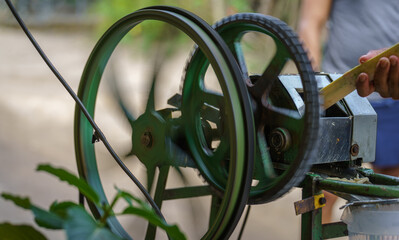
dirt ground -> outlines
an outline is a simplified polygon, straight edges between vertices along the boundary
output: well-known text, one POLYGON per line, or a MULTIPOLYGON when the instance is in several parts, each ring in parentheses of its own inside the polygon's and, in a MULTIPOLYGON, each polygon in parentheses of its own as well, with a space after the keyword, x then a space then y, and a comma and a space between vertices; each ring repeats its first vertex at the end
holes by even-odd
MULTIPOLYGON (((44 173, 36 172, 35 168, 40 163, 47 163, 66 168, 76 173, 76 167, 73 142, 73 125, 74 103, 72 99, 43 62, 20 29, 13 29, 0 27, 0 186, 0 192, 9 192, 25 196, 30 196, 32 201, 40 206, 47 207, 53 200, 72 200, 77 201, 78 193, 73 189, 65 184, 58 181, 44 173)), ((76 92, 84 65, 96 40, 83 32, 71 32, 34 30, 33 33, 54 64, 76 92)), ((300 239, 300 216, 295 216, 293 203, 300 199, 300 190, 294 189, 278 201, 254 207, 242 239, 300 239)), ((17 208, 11 203, 0 199, 0 222, 25 223, 34 223, 30 212, 17 208)), ((50 239, 65 239, 64 232, 43 230, 50 239)), ((334 220, 339 219, 341 213, 337 212, 334 220)), ((175 211, 180 211, 178 206, 174 206, 175 211)), ((235 239, 236 234, 231 238, 235 239)))

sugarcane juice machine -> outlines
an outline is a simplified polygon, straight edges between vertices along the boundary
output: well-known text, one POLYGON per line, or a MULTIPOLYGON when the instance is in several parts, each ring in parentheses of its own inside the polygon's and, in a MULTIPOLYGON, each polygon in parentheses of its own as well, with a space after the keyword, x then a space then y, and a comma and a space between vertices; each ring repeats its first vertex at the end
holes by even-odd
MULTIPOLYGON (((176 27, 193 40, 196 45, 184 69, 182 88, 168 98, 166 108, 156 110, 154 96, 157 85, 154 76, 144 113, 138 116, 129 113, 119 97, 118 102, 132 129, 131 152, 146 169, 147 191, 153 193, 154 202, 161 208, 163 201, 208 196, 212 198, 208 226, 200 238, 207 239, 225 239, 231 235, 238 223, 246 205, 263 204, 276 200, 295 186, 303 188, 302 201, 295 203, 296 212, 302 215, 302 239, 324 239, 347 235, 347 225, 341 222, 321 225, 322 208, 325 204, 322 190, 326 190, 350 201, 367 198, 399 198, 399 179, 374 173, 368 169, 362 168, 362 164, 374 161, 377 117, 375 112, 367 100, 358 96, 356 92, 351 93, 327 109, 322 111, 323 101, 318 92, 341 75, 313 72, 309 59, 296 34, 283 22, 273 17, 251 13, 242 13, 224 18, 211 27, 198 17, 182 9, 164 6, 155 6, 136 11, 116 22, 103 36, 94 48, 83 73, 78 95, 90 113, 94 114, 98 87, 106 65, 114 49, 130 29, 148 20, 161 21, 176 27), (249 69, 248 58, 243 52, 245 35, 253 33, 268 37, 266 51, 271 57, 264 69, 255 74, 249 69), (196 168, 205 181, 205 185, 169 188, 166 184, 171 168, 196 168), (211 89, 203 79, 210 65, 213 69, 219 86, 218 91, 211 89), (288 62, 296 69, 293 73, 285 74, 284 69, 288 62), (369 178, 366 183, 342 181, 369 178), (157 181, 154 176, 159 172, 157 181)), ((101 193, 102 200, 107 200, 96 165, 93 129, 77 107, 75 113, 75 143, 79 174, 101 193)), ((107 223, 115 232, 124 237, 130 238, 116 218, 107 223)), ((156 228, 150 225, 147 229, 146 239, 155 239, 156 228)), ((95 216, 102 215, 94 205, 89 204, 95 216)))

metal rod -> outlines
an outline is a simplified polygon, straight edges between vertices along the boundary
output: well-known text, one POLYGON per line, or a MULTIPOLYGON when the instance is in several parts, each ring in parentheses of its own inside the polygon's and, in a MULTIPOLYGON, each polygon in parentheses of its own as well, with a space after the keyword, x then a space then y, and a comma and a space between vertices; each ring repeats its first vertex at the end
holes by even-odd
POLYGON ((164 193, 163 199, 166 200, 170 200, 188 198, 198 197, 211 195, 211 191, 209 186, 207 185, 205 186, 193 186, 180 188, 166 189, 164 193))
POLYGON ((362 168, 357 170, 365 176, 369 178, 370 182, 375 183, 373 184, 392 185, 399 185, 399 178, 397 177, 381 174, 375 173, 370 169, 366 169, 362 168))
POLYGON ((380 197, 387 198, 399 198, 399 187, 392 186, 388 185, 362 184, 352 183, 335 180, 327 179, 316 179, 317 186, 322 189, 325 190, 340 192, 359 195, 368 196, 380 197))

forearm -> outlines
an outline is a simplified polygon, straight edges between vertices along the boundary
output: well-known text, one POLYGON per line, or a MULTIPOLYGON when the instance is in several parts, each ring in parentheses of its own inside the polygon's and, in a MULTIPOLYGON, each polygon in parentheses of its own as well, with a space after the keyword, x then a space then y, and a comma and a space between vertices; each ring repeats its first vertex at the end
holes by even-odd
POLYGON ((308 53, 308 55, 312 63, 313 68, 316 72, 320 70, 321 60, 321 37, 320 39, 321 31, 316 27, 309 27, 309 26, 305 28, 300 28, 298 34, 304 45, 304 46, 308 53))
POLYGON ((308 51, 309 56, 312 62, 313 68, 316 70, 320 70, 320 66, 322 57, 321 48, 322 34, 326 23, 329 17, 332 0, 302 0, 299 23, 298 28, 298 33, 305 46, 308 51))

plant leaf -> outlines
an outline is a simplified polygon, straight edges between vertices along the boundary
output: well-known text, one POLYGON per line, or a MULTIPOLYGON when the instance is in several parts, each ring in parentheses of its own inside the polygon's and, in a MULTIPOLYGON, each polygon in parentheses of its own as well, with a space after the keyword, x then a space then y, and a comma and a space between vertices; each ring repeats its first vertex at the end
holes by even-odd
POLYGON ((39 207, 34 205, 30 202, 29 198, 25 197, 25 198, 7 193, 2 193, 2 196, 4 199, 12 201, 14 204, 22 208, 29 210, 31 210, 35 217, 35 221, 39 226, 50 229, 62 229, 63 227, 63 219, 55 213, 47 211, 39 207))
POLYGON ((1 195, 4 199, 12 201, 14 204, 22 208, 30 210, 31 205, 30 201, 28 197, 25 197, 25 198, 10 194, 11 193, 2 193, 1 195))
POLYGON ((67 212, 68 208, 75 206, 79 206, 79 205, 73 202, 67 201, 58 203, 57 201, 56 201, 52 203, 49 210, 54 213, 61 217, 61 218, 66 219, 67 217, 67 212))
POLYGON ((141 199, 134 196, 128 192, 122 190, 115 186, 115 188, 118 192, 118 194, 130 205, 128 206, 133 206, 133 204, 132 200, 137 203, 143 208, 150 210, 152 210, 152 207, 146 202, 141 199))
POLYGON ((33 205, 31 207, 31 211, 32 211, 35 217, 35 221, 39 226, 50 229, 63 229, 64 219, 56 214, 45 210, 40 208, 33 205))
POLYGON ((107 228, 98 224, 86 211, 82 206, 76 206, 68 208, 67 213, 67 219, 64 226, 67 236, 68 240, 123 240, 113 233, 107 228))
POLYGON ((55 168, 48 164, 42 164, 38 166, 37 171, 44 171, 53 175, 57 177, 62 181, 64 181, 78 188, 81 193, 91 201, 95 204, 100 205, 100 199, 98 195, 94 189, 85 181, 84 180, 79 178, 73 174, 61 168, 55 168))
POLYGON ((168 235, 171 239, 180 240, 185 240, 186 236, 180 230, 176 225, 170 225, 168 224, 162 219, 157 215, 153 209, 148 210, 147 208, 139 208, 131 206, 129 206, 124 210, 122 214, 131 214, 139 216, 147 220, 151 224, 161 228, 165 230, 168 235))
POLYGON ((1 239, 14 240, 22 240, 20 239, 27 240, 46 240, 46 237, 41 233, 39 231, 28 225, 15 225, 5 222, 7 223, 0 223, 0 233, 1 239))

